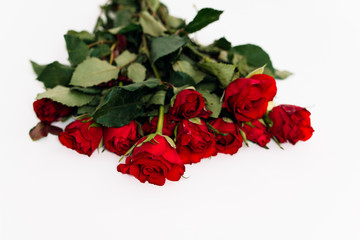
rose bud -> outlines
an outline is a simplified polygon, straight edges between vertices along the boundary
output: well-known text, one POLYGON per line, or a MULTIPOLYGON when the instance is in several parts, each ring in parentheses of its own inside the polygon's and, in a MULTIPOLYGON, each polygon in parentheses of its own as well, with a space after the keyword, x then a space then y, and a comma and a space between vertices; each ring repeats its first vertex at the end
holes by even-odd
POLYGON ((67 106, 47 98, 43 98, 38 100, 37 100, 33 103, 33 107, 36 114, 39 119, 43 122, 47 123, 51 123, 58 120, 71 114, 73 110, 73 108, 67 106))
POLYGON ((249 140, 258 144, 263 147, 265 147, 267 143, 269 143, 271 139, 271 135, 265 125, 258 120, 253 120, 248 124, 244 123, 240 124, 240 129, 245 133, 247 140, 249 140))
POLYGON ((225 108, 230 112, 234 114, 237 120, 241 122, 249 122, 249 121, 261 118, 264 116, 267 110, 268 102, 272 101, 277 91, 275 79, 270 76, 263 74, 253 75, 251 78, 240 78, 232 82, 228 86, 225 90, 225 94, 223 106, 225 108))
POLYGON ((242 145, 243 140, 235 123, 230 120, 230 119, 225 121, 223 118, 219 118, 209 122, 216 131, 214 131, 216 143, 216 148, 218 152, 232 155, 236 153, 242 145))
POLYGON ((106 149, 119 155, 123 155, 140 139, 140 135, 138 132, 138 127, 137 122, 133 121, 128 124, 122 127, 118 128, 104 128, 104 145, 106 149))
MULTIPOLYGON (((174 130, 177 124, 177 122, 175 122, 170 119, 168 114, 165 114, 164 117, 164 121, 163 126, 162 133, 167 136, 172 137, 174 136, 174 130)), ((152 121, 147 121, 142 125, 142 129, 144 133, 144 135, 147 135, 155 132, 157 128, 158 118, 159 117, 155 117, 150 120, 152 121)))
POLYGON ((187 119, 198 117, 206 118, 210 116, 211 115, 211 111, 207 111, 205 108, 205 101, 201 94, 198 92, 192 89, 186 89, 181 91, 176 95, 175 100, 172 106, 169 110, 169 114, 176 120, 187 119))
POLYGON ((82 120, 76 120, 68 125, 63 132, 59 134, 59 139, 62 144, 67 147, 76 151, 81 154, 85 154, 90 157, 91 155, 99 145, 103 136, 103 131, 101 127, 93 126, 94 120, 84 119, 82 120))
POLYGON ((182 161, 186 164, 198 163, 201 159, 216 155, 217 154, 216 147, 216 143, 214 135, 208 131, 208 129, 204 121, 197 119, 198 123, 194 123, 193 120, 182 120, 179 124, 177 132, 176 142, 177 150, 179 154, 182 161))
POLYGON ((143 137, 137 144, 131 156, 127 157, 125 164, 119 164, 117 168, 120 173, 134 175, 139 181, 143 183, 147 181, 153 184, 163 186, 167 178, 169 181, 178 181, 185 171, 185 167, 176 151, 167 141, 162 135, 156 135, 155 138, 147 142, 143 141, 148 137, 143 137))
POLYGON ((280 143, 288 141, 293 144, 294 144, 300 140, 305 141, 309 139, 312 135, 314 131, 311 126, 310 117, 310 112, 304 108, 292 105, 280 105, 274 108, 269 112, 269 116, 273 123, 272 128, 271 126, 270 131, 274 137, 275 136, 280 143))

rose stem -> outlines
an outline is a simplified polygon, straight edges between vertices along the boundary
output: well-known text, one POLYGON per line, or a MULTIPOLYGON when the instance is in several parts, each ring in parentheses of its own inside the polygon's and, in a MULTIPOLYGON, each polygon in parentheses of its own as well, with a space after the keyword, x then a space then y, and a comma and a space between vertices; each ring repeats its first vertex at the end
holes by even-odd
POLYGON ((162 135, 162 132, 164 120, 164 105, 160 105, 159 110, 158 121, 157 125, 157 129, 155 133, 158 134, 162 135))

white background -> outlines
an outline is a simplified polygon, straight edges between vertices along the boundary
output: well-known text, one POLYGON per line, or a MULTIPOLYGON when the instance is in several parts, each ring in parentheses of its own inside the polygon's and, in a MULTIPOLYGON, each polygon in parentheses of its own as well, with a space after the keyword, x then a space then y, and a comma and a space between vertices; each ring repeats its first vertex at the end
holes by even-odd
POLYGON ((67 57, 63 36, 68 29, 91 31, 103 0, 31 0, 2 1, 0 19, 1 112, 0 123, 0 240, 8 240, 151 239, 201 239, 214 240, 223 239, 330 240, 341 239, 360 240, 360 215, 359 92, 360 38, 358 5, 356 0, 328 1, 315 0, 297 1, 273 0, 229 1, 164 0, 173 14, 191 20, 196 14, 193 4, 198 8, 211 7, 226 10, 220 20, 198 33, 195 37, 202 43, 207 44, 225 35, 234 45, 249 43, 259 44, 270 54, 275 67, 296 73, 286 81, 279 81, 276 103, 288 103, 307 107, 312 113, 312 121, 315 132, 311 140, 296 145, 284 144, 285 151, 280 150, 274 143, 269 144, 270 151, 254 145, 244 147, 234 156, 221 155, 187 167, 186 175, 190 178, 168 183, 163 187, 140 183, 133 177, 116 172, 118 157, 109 153, 95 154, 89 158, 63 147, 54 136, 33 143, 28 136, 28 130, 38 122, 31 107, 36 94, 43 90, 31 69, 29 59, 43 64, 58 60, 65 64, 67 57))

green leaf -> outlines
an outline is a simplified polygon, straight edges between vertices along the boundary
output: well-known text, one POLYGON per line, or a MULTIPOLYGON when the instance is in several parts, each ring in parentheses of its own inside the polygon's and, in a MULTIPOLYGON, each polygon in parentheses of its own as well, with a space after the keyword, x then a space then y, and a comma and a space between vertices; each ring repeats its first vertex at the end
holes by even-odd
POLYGON ((158 59, 176 51, 186 44, 187 40, 188 39, 177 36, 167 36, 166 37, 162 37, 154 38, 151 42, 150 50, 151 62, 153 65, 158 59))
POLYGON ((113 87, 110 92, 106 95, 93 115, 96 122, 103 125, 107 127, 121 127, 129 123, 134 120, 138 117, 142 116, 145 112, 146 98, 143 97, 152 92, 148 85, 152 88, 159 86, 159 81, 152 80, 151 83, 147 83, 149 80, 140 83, 131 84, 125 87, 113 87), (129 87, 132 90, 128 92, 129 87))
POLYGON ((205 100, 206 104, 206 109, 212 111, 212 113, 209 117, 218 118, 222 109, 222 103, 219 97, 215 94, 211 94, 209 91, 199 90, 205 100))
POLYGON ((272 73, 275 73, 271 60, 268 54, 260 47, 256 45, 250 44, 245 44, 247 45, 242 45, 231 48, 233 52, 239 54, 247 58, 247 64, 252 67, 258 68, 263 66, 265 65, 270 69, 272 73))
POLYGON ((75 86, 88 87, 96 85, 107 82, 113 79, 117 79, 120 69, 116 67, 111 65, 105 61, 101 61, 100 59, 96 58, 90 58, 79 64, 75 70, 70 83, 75 86))
POLYGON ((101 58, 108 56, 111 54, 111 50, 109 46, 107 44, 103 44, 98 47, 92 49, 90 56, 92 57, 101 58))
POLYGON ((69 60, 72 65, 75 66, 82 62, 86 59, 89 54, 90 50, 85 42, 82 41, 79 37, 71 35, 65 35, 64 37, 65 39, 68 52, 69 56, 69 60))
POLYGON ((30 60, 30 62, 34 71, 38 77, 40 75, 46 67, 46 65, 40 65, 35 62, 34 62, 30 60))
POLYGON ((232 45, 231 44, 225 37, 223 37, 219 39, 214 42, 214 45, 219 48, 227 51, 230 50, 232 45))
POLYGON ((293 74, 293 73, 286 71, 280 71, 276 69, 275 70, 275 78, 278 79, 284 80, 285 79, 293 74))
POLYGON ((75 36, 88 43, 88 42, 92 42, 95 41, 95 36, 90 33, 86 31, 77 32, 73 30, 69 30, 67 33, 67 35, 70 35, 75 36))
POLYGON ((63 104, 70 107, 81 106, 88 104, 95 97, 90 95, 89 95, 76 91, 71 91, 71 89, 63 86, 57 86, 54 88, 50 89, 43 93, 37 95, 36 99, 48 98, 52 100, 63 104))
POLYGON ((145 80, 146 76, 146 69, 142 64, 138 63, 133 63, 128 67, 127 74, 128 78, 129 78, 134 82, 141 82, 145 80))
POLYGON ((109 32, 114 35, 119 34, 125 34, 131 32, 136 31, 141 29, 141 26, 136 24, 130 23, 132 24, 130 24, 126 26, 117 27, 109 29, 108 32, 109 32))
POLYGON ((202 69, 207 71, 212 74, 218 78, 223 88, 227 87, 227 86, 232 80, 236 66, 229 64, 220 63, 216 62, 205 62, 207 63, 202 63, 197 65, 202 69))
POLYGON ((127 50, 123 51, 118 57, 115 58, 115 63, 116 61, 117 66, 122 67, 136 60, 137 56, 136 54, 132 53, 127 50))
POLYGON ((147 103, 147 107, 151 106, 152 105, 164 105, 165 101, 166 95, 167 92, 164 90, 160 90, 158 91, 154 94, 152 96, 148 102, 147 103))
POLYGON ((202 125, 201 119, 197 117, 195 118, 193 118, 189 119, 189 121, 195 124, 202 125))
POLYGON ((42 82, 43 82, 46 88, 52 88, 58 85, 60 85, 67 86, 69 83, 74 70, 72 67, 67 66, 63 65, 56 61, 46 66, 38 77, 37 79, 42 82))
POLYGON ((166 15, 165 17, 168 28, 169 27, 173 29, 177 29, 181 27, 182 26, 184 26, 185 22, 183 19, 175 17, 170 15, 166 15))
POLYGON ((206 74, 196 68, 190 63, 189 62, 184 60, 179 60, 181 61, 177 61, 173 66, 174 71, 178 72, 182 72, 192 77, 192 78, 195 82, 195 84, 197 84, 199 83, 205 78, 206 74))
POLYGON ((187 74, 183 72, 176 72, 172 71, 171 70, 170 75, 169 83, 173 85, 178 88, 178 87, 193 86, 195 85, 195 83, 192 77, 191 77, 187 74))
POLYGON ((131 22, 132 14, 133 14, 131 10, 129 9, 123 9, 125 10, 120 10, 116 12, 115 16, 114 27, 123 27, 129 25, 131 22))
POLYGON ((263 74, 265 69, 265 66, 264 66, 260 68, 258 68, 254 70, 246 76, 246 78, 250 78, 254 75, 259 74, 263 74))
POLYGON ((189 33, 193 33, 200 30, 208 25, 213 22, 217 21, 222 13, 224 12, 222 11, 221 11, 209 8, 204 8, 199 11, 196 16, 185 28, 185 30, 189 33))
POLYGON ((164 34, 164 33, 167 29, 166 28, 162 23, 158 21, 151 15, 146 11, 144 11, 140 13, 140 17, 139 21, 144 33, 147 34, 148 34, 154 37, 158 37, 164 34))
POLYGON ((160 1, 158 0, 148 0, 149 4, 150 7, 153 12, 156 12, 160 5, 160 1))
POLYGON ((161 81, 159 79, 151 78, 143 82, 140 82, 127 85, 122 87, 124 89, 128 91, 135 91, 141 88, 145 88, 144 87, 151 89, 159 86, 161 81))

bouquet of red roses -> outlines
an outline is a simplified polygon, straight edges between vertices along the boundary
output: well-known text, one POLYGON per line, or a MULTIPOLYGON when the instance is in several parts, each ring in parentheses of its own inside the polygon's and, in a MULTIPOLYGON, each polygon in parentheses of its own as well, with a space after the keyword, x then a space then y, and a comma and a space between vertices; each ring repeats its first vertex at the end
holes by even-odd
POLYGON ((157 0, 113 0, 101 7, 102 13, 98 19, 93 33, 68 31, 65 37, 70 65, 63 65, 58 62, 42 65, 32 62, 38 80, 44 83, 46 91, 38 95, 33 105, 36 114, 40 121, 30 132, 31 139, 37 140, 49 134, 58 135, 60 142, 67 147, 89 156, 98 148, 103 148, 125 158, 125 162, 118 165, 118 172, 132 175, 142 182, 163 185, 166 180, 178 181, 185 172, 185 164, 197 163, 218 153, 235 154, 242 145, 252 141, 264 148, 272 138, 279 144, 289 141, 292 145, 300 140, 305 141, 311 137, 313 132, 310 122, 310 113, 306 109, 292 105, 284 105, 274 106, 273 101, 277 91, 275 78, 284 79, 291 73, 284 71, 279 71, 274 68, 268 54, 258 46, 250 44, 234 46, 223 37, 208 46, 202 46, 188 36, 217 20, 223 12, 209 8, 201 9, 190 23, 170 15, 166 6, 157 0), (74 115, 75 119, 64 130, 51 124, 74 115))

